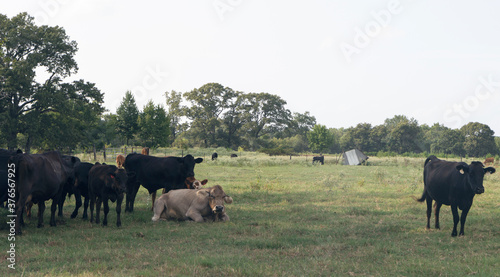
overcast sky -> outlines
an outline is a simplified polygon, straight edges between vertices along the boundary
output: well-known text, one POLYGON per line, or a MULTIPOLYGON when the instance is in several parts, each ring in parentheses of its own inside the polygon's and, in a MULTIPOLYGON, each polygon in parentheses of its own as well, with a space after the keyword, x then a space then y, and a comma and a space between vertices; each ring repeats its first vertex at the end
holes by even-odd
POLYGON ((301 1, 227 0, 179 1, 55 0, 8 1, 0 0, 0 12, 10 17, 25 11, 34 16, 37 24, 62 26, 79 47, 76 58, 80 71, 70 78, 94 82, 105 95, 105 106, 111 113, 115 111, 127 90, 132 90, 140 110, 151 99, 157 104, 165 104, 164 91, 186 92, 210 82, 216 82, 241 92, 265 92, 278 95, 288 103, 287 108, 294 112, 310 112, 320 124, 335 128, 355 126, 364 122, 378 125, 397 114, 415 118, 421 124, 440 123, 452 128, 459 128, 469 122, 480 122, 488 125, 500 136, 500 17, 500 1, 440 1, 416 0, 301 1))

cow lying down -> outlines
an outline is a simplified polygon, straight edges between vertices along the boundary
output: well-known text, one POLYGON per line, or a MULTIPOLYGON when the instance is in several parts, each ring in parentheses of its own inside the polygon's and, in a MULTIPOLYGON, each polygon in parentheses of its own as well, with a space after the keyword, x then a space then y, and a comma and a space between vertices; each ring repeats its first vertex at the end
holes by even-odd
POLYGON ((224 202, 229 204, 233 201, 231 197, 225 194, 225 193, 221 186, 217 185, 209 188, 204 188, 197 190, 185 189, 172 190, 165 194, 164 194, 155 202, 153 211, 154 211, 153 221, 157 221, 161 218, 162 219, 192 220, 198 222, 203 222, 208 220, 217 221, 229 221, 229 217, 225 211, 224 202))

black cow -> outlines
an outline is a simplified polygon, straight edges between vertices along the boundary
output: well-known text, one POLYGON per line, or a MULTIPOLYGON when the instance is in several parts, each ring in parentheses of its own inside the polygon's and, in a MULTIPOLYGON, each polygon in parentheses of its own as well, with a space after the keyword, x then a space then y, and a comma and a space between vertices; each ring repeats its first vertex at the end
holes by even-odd
POLYGON ((316 162, 320 162, 323 166, 324 164, 324 156, 316 156, 312 158, 314 159, 313 160, 312 163, 314 164, 316 162))
POLYGON ((7 201, 8 183, 8 162, 9 158, 14 156, 17 154, 22 154, 22 152, 19 148, 17 151, 13 151, 4 149, 0 149, 0 207, 4 207, 4 202, 7 201))
POLYGON ((88 179, 90 169, 95 165, 87 162, 83 162, 76 168, 75 173, 74 194, 76 203, 75 208, 72 214, 71 213, 71 218, 75 218, 78 214, 78 210, 82 205, 82 201, 81 197, 84 196, 84 207, 82 219, 88 219, 87 211, 89 203, 90 197, 89 199, 88 186, 88 179))
POLYGON ((56 226, 55 213, 61 197, 64 186, 74 174, 75 167, 81 162, 75 156, 65 160, 57 151, 53 151, 42 154, 19 154, 11 158, 16 167, 16 194, 18 198, 16 205, 16 215, 18 219, 16 222, 16 233, 21 234, 21 227, 24 223, 23 218, 23 213, 26 203, 31 201, 39 206, 38 215, 38 227, 43 227, 43 215, 45 208, 45 201, 52 198, 50 226, 56 226))
POLYGON ((231 158, 235 158, 239 156, 236 154, 231 154, 230 156, 231 158))
POLYGON ((125 212, 132 212, 136 195, 141 184, 147 189, 152 196, 152 207, 154 207, 154 203, 156 196, 156 190, 164 188, 166 192, 173 189, 179 189, 186 188, 185 180, 189 177, 194 177, 194 168, 196 163, 200 163, 204 160, 200 158, 195 159, 191 154, 184 157, 161 157, 149 156, 133 153, 127 156, 125 162, 124 166, 129 174, 134 174, 134 176, 129 176, 127 187, 126 205, 125 212))
POLYGON ((119 228, 121 225, 121 221, 120 217, 121 211, 121 205, 126 191, 127 175, 126 171, 113 165, 94 165, 89 172, 89 179, 88 183, 90 202, 90 209, 91 217, 90 222, 93 222, 94 218, 94 206, 96 203, 96 212, 95 223, 99 225, 100 219, 100 213, 101 203, 103 203, 104 211, 104 218, 102 223, 103 227, 107 225, 107 217, 109 210, 108 200, 115 202, 116 200, 116 206, 117 220, 116 224, 119 228))
POLYGON ((218 158, 218 154, 217 153, 213 153, 212 156, 212 161, 219 159, 218 158))
POLYGON ((452 162, 441 160, 434 156, 431 156, 426 159, 424 169, 424 190, 422 196, 418 201, 423 202, 425 199, 427 206, 427 228, 430 229, 430 219, 432 211, 432 201, 436 201, 435 208, 435 228, 439 230, 439 212, 442 205, 450 205, 452 210, 454 225, 451 236, 457 236, 457 225, 459 221, 459 217, 457 208, 461 208, 462 212, 460 219, 461 226, 459 235, 464 235, 464 227, 467 215, 472 205, 475 194, 480 194, 484 192, 483 182, 483 178, 486 173, 494 173, 495 169, 491 167, 485 168, 481 162, 473 162, 469 165, 463 162, 452 162))

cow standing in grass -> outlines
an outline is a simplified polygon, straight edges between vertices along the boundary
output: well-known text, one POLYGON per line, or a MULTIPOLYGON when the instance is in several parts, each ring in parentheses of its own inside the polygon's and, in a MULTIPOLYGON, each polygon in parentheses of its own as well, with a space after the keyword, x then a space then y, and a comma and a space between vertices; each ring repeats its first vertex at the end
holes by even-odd
POLYGON ((204 159, 200 158, 195 159, 191 154, 184 157, 164 157, 164 158, 133 153, 126 157, 124 166, 129 174, 134 174, 134 177, 129 177, 127 185, 126 207, 125 212, 133 212, 135 198, 140 186, 141 185, 146 188, 151 195, 152 203, 153 208, 157 190, 163 188, 167 192, 176 189, 182 189, 186 188, 186 179, 192 177, 194 180, 194 168, 197 163, 201 163, 204 159))
POLYGON ((16 194, 17 198, 16 207, 16 214, 17 220, 15 226, 16 233, 21 235, 21 225, 24 225, 23 216, 25 205, 31 201, 38 205, 38 227, 43 227, 43 215, 45 208, 45 201, 52 199, 50 225, 56 227, 55 213, 61 198, 64 186, 70 179, 74 178, 74 172, 80 161, 77 157, 69 157, 63 158, 59 152, 53 151, 42 154, 18 154, 10 159, 10 162, 14 163, 16 168, 16 194))
POLYGON ((103 203, 104 209, 104 218, 102 223, 103 227, 107 225, 107 217, 109 210, 108 200, 115 202, 116 200, 116 206, 117 220, 116 224, 119 228, 121 225, 121 221, 120 217, 121 211, 121 206, 126 189, 126 185, 128 177, 126 172, 124 169, 120 169, 112 165, 94 165, 89 172, 89 185, 90 209, 91 217, 90 222, 92 222, 94 218, 94 205, 96 205, 96 212, 95 223, 100 224, 100 213, 101 203, 103 203))
POLYGON ((484 175, 488 173, 494 173, 495 169, 491 167, 485 168, 481 162, 473 162, 469 165, 463 162, 452 162, 441 160, 434 156, 431 156, 426 159, 424 167, 424 190, 422 196, 418 201, 423 202, 425 199, 427 206, 427 228, 430 229, 430 219, 432 211, 432 201, 436 201, 435 208, 435 228, 439 230, 439 213, 442 205, 450 205, 452 210, 454 225, 451 236, 457 236, 457 227, 459 220, 461 224, 459 235, 464 235, 464 227, 467 215, 472 205, 474 196, 484 192, 483 181, 484 175), (458 208, 462 210, 461 218, 459 217, 458 208))

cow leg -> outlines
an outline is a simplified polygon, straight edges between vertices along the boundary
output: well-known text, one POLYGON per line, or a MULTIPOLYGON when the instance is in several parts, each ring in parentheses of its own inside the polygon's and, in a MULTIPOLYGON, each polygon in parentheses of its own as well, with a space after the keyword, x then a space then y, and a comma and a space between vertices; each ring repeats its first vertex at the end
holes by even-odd
POLYGON ((102 224, 103 226, 107 226, 107 216, 109 212, 109 205, 108 201, 109 202, 107 198, 103 198, 103 199, 102 203, 103 201, 104 218, 102 224))
POLYGON ((91 197, 90 202, 90 212, 91 214, 90 221, 92 224, 94 217, 94 209, 95 201, 95 197, 91 197))
POLYGON ((427 229, 430 229, 430 220, 432 212, 432 198, 428 196, 426 197, 427 211, 426 210, 427 218, 427 229))
POLYGON ((155 191, 151 194, 152 206, 151 211, 153 211, 155 199, 156 199, 156 191, 155 191))
POLYGON ((65 201, 66 195, 66 193, 64 193, 61 197, 59 201, 57 202, 59 202, 58 209, 58 215, 59 217, 63 217, 63 206, 65 201))
POLYGON ((15 232, 20 235, 22 234, 21 227, 22 226, 24 226, 23 213, 24 213, 25 205, 27 198, 22 195, 18 198, 16 205, 16 217, 20 220, 16 220, 15 225, 15 232))
POLYGON ((459 236, 463 236, 464 234, 464 228, 466 220, 467 215, 470 209, 470 206, 469 208, 465 208, 462 212, 460 220, 461 226, 459 234, 459 236))
POLYGON ((440 209, 442 205, 441 203, 436 202, 435 207, 435 227, 436 229, 440 229, 439 218, 440 209))
POLYGON ((84 207, 82 219, 87 219, 88 217, 87 211, 89 204, 89 197, 85 197, 84 202, 84 207))
POLYGON ((30 201, 25 205, 26 207, 27 217, 30 218, 31 218, 31 209, 33 205, 33 203, 34 202, 30 201))
POLYGON ((459 221, 459 217, 457 207, 457 205, 453 205, 452 203, 451 208, 452 211, 454 224, 452 234, 450 234, 454 237, 457 236, 457 226, 459 221))
POLYGON ((78 214, 78 211, 79 209, 82 205, 81 195, 78 189, 76 189, 75 194, 75 208, 72 214, 71 213, 71 218, 76 218, 78 214))
POLYGON ((39 209, 38 214, 38 226, 36 227, 40 228, 44 226, 43 221, 43 215, 45 208, 45 202, 43 201, 39 201, 38 205, 39 209))
POLYGON ((58 204, 61 202, 54 199, 52 200, 51 211, 50 226, 55 227, 56 225, 56 221, 55 216, 58 206, 58 204))
POLYGON ((133 212, 133 209, 135 198, 140 186, 140 184, 136 182, 132 183, 134 184, 127 184, 126 203, 125 213, 126 212, 133 212))
POLYGON ((152 220, 153 221, 155 222, 159 220, 163 211, 167 209, 166 202, 166 201, 164 198, 160 197, 155 203, 155 205, 153 210, 154 214, 152 220))
POLYGON ((116 203, 117 223, 116 221, 117 228, 121 226, 121 217, 120 219, 121 212, 121 207, 123 200, 124 197, 123 194, 119 194, 121 195, 118 195, 116 203))
POLYGON ((196 210, 192 208, 189 208, 186 214, 186 216, 192 219, 193 221, 198 222, 204 222, 204 220, 200 213, 196 210))
POLYGON ((98 224, 100 223, 100 212, 102 200, 101 197, 98 197, 96 201, 96 214, 95 219, 96 217, 95 223, 98 224))

